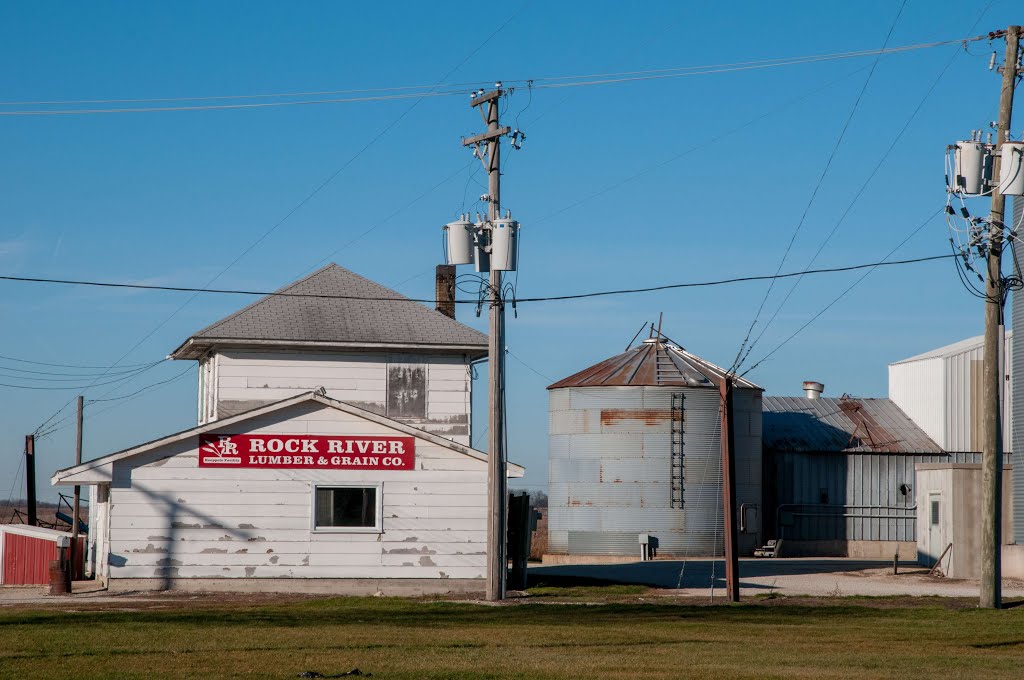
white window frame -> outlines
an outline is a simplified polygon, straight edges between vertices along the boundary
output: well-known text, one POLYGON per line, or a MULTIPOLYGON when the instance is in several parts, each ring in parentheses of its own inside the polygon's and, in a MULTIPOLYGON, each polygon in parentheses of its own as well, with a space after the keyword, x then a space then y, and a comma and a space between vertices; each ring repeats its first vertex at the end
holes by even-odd
POLYGON ((334 483, 324 482, 312 484, 311 503, 311 532, 316 533, 323 533, 342 534, 346 533, 377 534, 383 534, 382 524, 383 520, 383 482, 356 482, 334 483), (317 518, 316 513, 317 493, 320 488, 361 488, 374 488, 376 493, 375 526, 371 527, 318 527, 316 522, 317 518))

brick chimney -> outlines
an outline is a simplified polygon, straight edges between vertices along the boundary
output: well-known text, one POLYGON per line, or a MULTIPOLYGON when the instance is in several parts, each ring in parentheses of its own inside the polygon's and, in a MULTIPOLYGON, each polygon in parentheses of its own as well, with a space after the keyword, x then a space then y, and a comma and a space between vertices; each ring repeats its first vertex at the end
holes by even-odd
POLYGON ((456 269, 455 265, 438 265, 436 268, 436 283, 435 290, 436 310, 452 319, 456 319, 455 294, 455 290, 456 269))

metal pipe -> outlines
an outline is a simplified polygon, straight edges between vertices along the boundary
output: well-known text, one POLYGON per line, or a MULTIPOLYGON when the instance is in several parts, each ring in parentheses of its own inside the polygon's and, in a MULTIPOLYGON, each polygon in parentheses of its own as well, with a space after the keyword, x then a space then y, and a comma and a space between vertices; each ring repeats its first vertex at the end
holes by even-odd
POLYGON ((864 514, 858 515, 839 513, 823 513, 819 514, 795 513, 791 514, 802 516, 845 517, 885 519, 912 519, 916 518, 917 503, 912 506, 892 506, 854 505, 836 504, 793 503, 777 505, 776 514, 776 527, 780 539, 784 538, 783 534, 784 528, 780 518, 783 508, 798 508, 802 507, 815 508, 872 509, 883 510, 901 510, 914 511, 914 515, 899 515, 893 516, 864 514))
POLYGON ((884 519, 915 519, 916 515, 876 515, 860 513, 811 513, 793 512, 792 516, 809 517, 861 518, 884 519))

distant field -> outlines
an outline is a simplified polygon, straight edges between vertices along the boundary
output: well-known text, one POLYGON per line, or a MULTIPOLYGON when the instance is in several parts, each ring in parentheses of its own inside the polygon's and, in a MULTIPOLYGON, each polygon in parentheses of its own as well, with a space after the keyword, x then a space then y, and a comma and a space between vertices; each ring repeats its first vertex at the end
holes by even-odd
MULTIPOLYGON (((11 502, 0 500, 0 524, 11 523, 21 523, 15 521, 15 510, 20 511, 23 515, 27 516, 27 504, 23 501, 18 500, 11 502)), ((37 505, 37 518, 44 523, 51 524, 55 522, 58 505, 54 503, 40 502, 37 505)), ((88 522, 88 504, 83 502, 81 510, 81 517, 84 522, 88 522)))
POLYGON ((529 604, 493 607, 464 602, 417 601, 385 598, 297 600, 268 604, 269 598, 162 597, 150 602, 125 599, 104 606, 79 599, 65 605, 75 612, 0 607, 0 676, 14 678, 86 678, 223 677, 294 678, 305 670, 331 676, 357 668, 378 678, 748 678, 1021 678, 1024 667, 1024 607, 995 612, 972 609, 968 603, 939 600, 762 599, 740 606, 705 606, 681 603, 635 586, 607 588, 537 589, 529 604))

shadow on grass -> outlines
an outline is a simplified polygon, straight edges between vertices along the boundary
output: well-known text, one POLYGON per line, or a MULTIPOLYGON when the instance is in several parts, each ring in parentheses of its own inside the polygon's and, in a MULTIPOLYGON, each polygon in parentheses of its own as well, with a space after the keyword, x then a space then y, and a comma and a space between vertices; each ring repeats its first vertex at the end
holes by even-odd
MULTIPOLYGON (((691 620, 719 623, 729 622, 774 625, 821 625, 840 618, 901 618, 921 616, 918 610, 868 608, 850 603, 808 606, 796 604, 769 608, 756 604, 744 604, 715 607, 681 604, 619 603, 546 605, 542 603, 492 607, 472 603, 411 600, 396 598, 358 598, 346 597, 280 605, 236 606, 190 604, 190 609, 167 610, 54 612, 50 611, 32 611, 0 612, 0 633, 13 631, 18 627, 65 627, 71 624, 79 628, 160 625, 170 624, 209 630, 216 627, 268 628, 272 627, 319 628, 324 626, 451 627, 469 625, 479 627, 526 626, 573 626, 583 617, 589 626, 619 626, 625 621, 635 623, 691 620)), ((554 596, 558 591, 544 591, 546 596, 554 596)))
POLYGON ((1011 641, 1007 641, 987 643, 972 644, 970 647, 978 649, 989 649, 1005 647, 1019 646, 1024 645, 1024 640, 1013 640, 1011 641))

